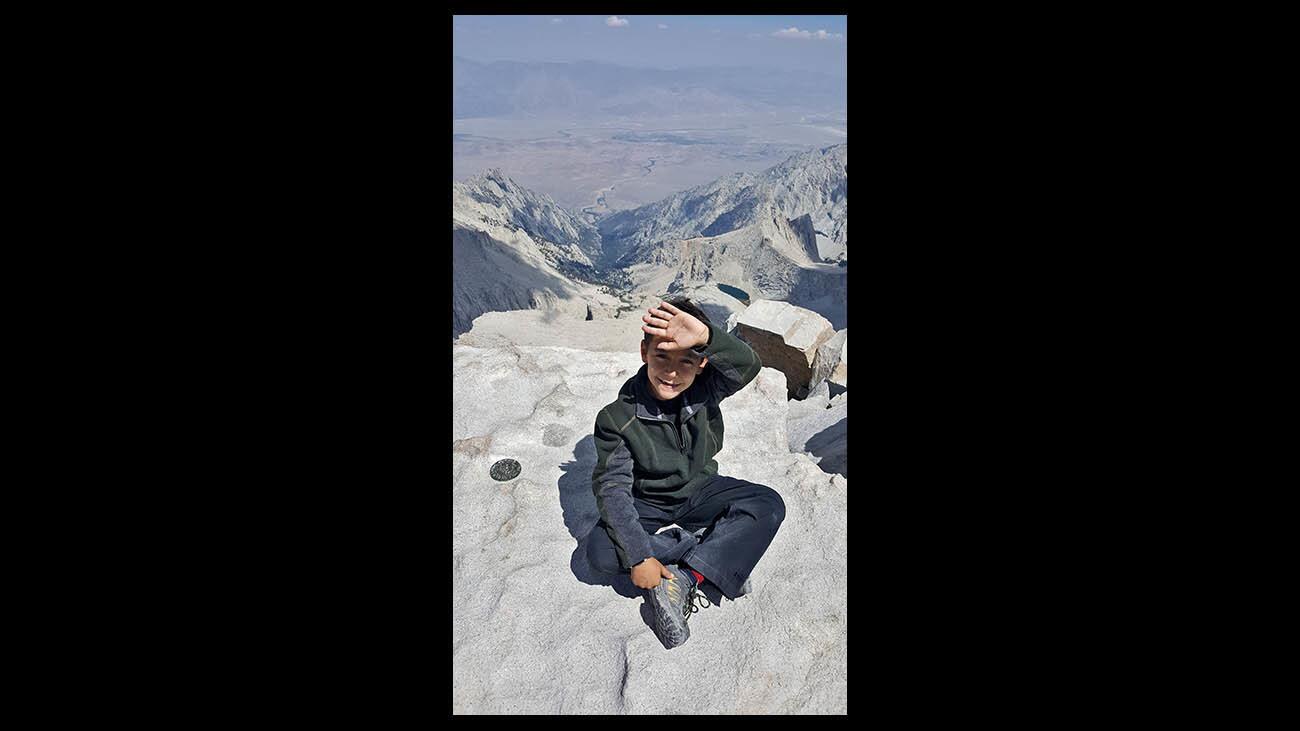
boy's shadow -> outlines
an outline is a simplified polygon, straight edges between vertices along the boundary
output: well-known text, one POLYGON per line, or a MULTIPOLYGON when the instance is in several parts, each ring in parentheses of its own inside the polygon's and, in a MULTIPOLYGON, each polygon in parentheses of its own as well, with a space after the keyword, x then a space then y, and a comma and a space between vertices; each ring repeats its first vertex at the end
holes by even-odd
POLYGON ((605 574, 595 571, 590 565, 587 558, 587 539, 600 518, 591 486, 596 457, 593 436, 587 435, 576 444, 574 451, 575 460, 560 464, 562 474, 558 482, 559 494, 565 525, 577 544, 570 561, 570 567, 577 580, 589 585, 610 586, 620 595, 630 598, 640 598, 644 595, 631 581, 630 576, 623 574, 605 574))

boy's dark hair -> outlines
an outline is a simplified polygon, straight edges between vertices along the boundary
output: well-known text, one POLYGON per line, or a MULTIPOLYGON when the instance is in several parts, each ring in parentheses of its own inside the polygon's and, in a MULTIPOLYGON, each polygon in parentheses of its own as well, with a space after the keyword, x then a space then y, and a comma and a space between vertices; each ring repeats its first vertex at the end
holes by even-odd
MULTIPOLYGON (((706 325, 712 325, 707 315, 687 297, 677 297, 675 298, 661 300, 672 305, 680 310, 693 316, 706 325)), ((643 341, 649 342, 653 336, 649 333, 644 333, 643 341)))

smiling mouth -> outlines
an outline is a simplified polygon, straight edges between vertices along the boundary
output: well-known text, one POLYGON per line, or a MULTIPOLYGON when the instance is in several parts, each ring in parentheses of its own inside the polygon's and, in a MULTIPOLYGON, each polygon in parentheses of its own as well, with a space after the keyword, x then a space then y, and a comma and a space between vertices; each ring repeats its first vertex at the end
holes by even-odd
POLYGON ((675 388, 678 384, 666 382, 662 379, 658 379, 661 385, 667 388, 675 388))

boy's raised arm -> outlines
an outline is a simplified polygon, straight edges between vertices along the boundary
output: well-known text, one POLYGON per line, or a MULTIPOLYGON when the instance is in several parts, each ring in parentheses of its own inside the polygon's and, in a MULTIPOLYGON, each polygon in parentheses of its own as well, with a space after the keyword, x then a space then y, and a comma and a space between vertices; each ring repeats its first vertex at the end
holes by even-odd
POLYGON ((762 367, 761 359, 748 344, 718 327, 708 324, 709 338, 705 347, 695 349, 709 360, 707 367, 713 371, 712 377, 707 378, 705 383, 713 400, 720 401, 739 391, 755 379, 762 367))
POLYGON ((624 568, 628 569, 653 555, 648 534, 640 524, 633 500, 633 460, 627 445, 606 411, 602 410, 596 419, 594 432, 597 460, 593 473, 592 484, 600 517, 609 528, 619 561, 624 568))

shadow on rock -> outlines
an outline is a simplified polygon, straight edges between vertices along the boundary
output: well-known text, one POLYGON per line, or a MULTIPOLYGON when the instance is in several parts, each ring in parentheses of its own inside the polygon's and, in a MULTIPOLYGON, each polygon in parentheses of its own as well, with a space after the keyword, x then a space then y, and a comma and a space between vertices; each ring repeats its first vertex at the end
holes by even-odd
POLYGON ((582 541, 591 529, 598 521, 599 515, 591 485, 596 456, 593 436, 588 435, 577 442, 574 448, 574 460, 559 465, 562 473, 558 483, 559 495, 565 525, 573 539, 582 541))
POLYGON ((837 473, 847 478, 847 416, 809 438, 805 446, 807 452, 819 458, 818 467, 823 471, 829 473, 837 473))
POLYGON ((591 484, 596 458, 593 436, 589 435, 579 441, 574 448, 574 460, 560 465, 562 473, 558 483, 559 496, 566 528, 577 543, 570 562, 570 567, 575 577, 581 582, 589 585, 610 586, 620 595, 630 598, 642 598, 642 592, 631 583, 630 576, 623 574, 611 575, 598 572, 591 567, 587 558, 587 539, 600 518, 591 484))

